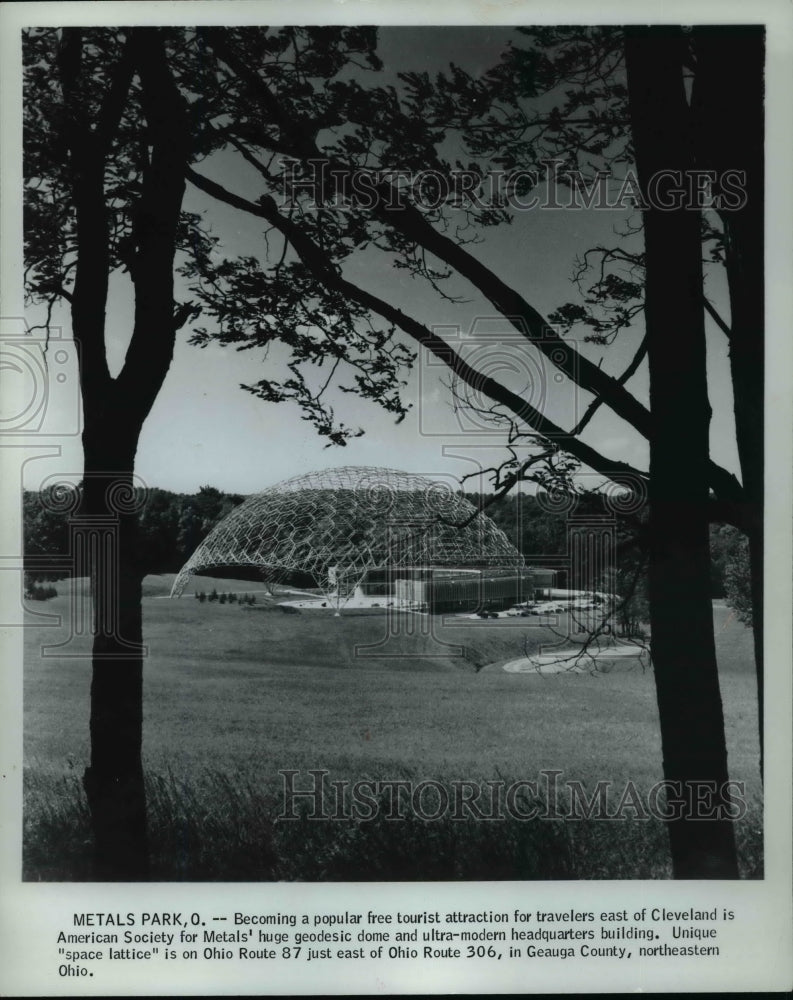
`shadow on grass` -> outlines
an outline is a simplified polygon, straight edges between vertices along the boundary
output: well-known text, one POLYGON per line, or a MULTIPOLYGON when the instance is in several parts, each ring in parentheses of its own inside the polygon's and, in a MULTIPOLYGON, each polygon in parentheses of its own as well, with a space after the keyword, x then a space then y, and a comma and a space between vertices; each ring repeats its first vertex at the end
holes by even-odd
MULTIPOLYGON (((408 813, 404 820, 386 820, 386 796, 379 797, 379 813, 373 820, 309 820, 304 809, 298 820, 275 819, 281 807, 275 793, 266 793, 242 776, 205 771, 199 777, 183 780, 171 774, 147 774, 152 881, 387 881, 665 879, 671 877, 666 828, 661 821, 543 820, 420 819, 408 813)), ((23 850, 23 879, 27 881, 91 881, 89 810, 78 774, 55 776, 29 768, 25 775, 23 850)), ((736 827, 742 878, 762 878, 762 806, 753 802, 746 817, 736 827)))

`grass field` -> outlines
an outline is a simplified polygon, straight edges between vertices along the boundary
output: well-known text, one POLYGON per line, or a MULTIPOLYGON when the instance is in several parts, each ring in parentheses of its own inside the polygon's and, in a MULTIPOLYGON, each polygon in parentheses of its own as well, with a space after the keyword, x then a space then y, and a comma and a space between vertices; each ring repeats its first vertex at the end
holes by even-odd
MULTIPOLYGON (((497 665, 557 638, 528 619, 435 625, 436 635, 401 634, 384 647, 385 615, 378 613, 317 611, 293 615, 259 604, 254 608, 165 599, 172 578, 146 578, 143 631, 150 650, 144 666, 144 763, 147 773, 155 876, 159 878, 449 878, 668 877, 665 829, 660 821, 618 823, 508 822, 278 822, 283 768, 302 772, 324 768, 335 779, 536 779, 543 769, 554 769, 590 788, 603 779, 647 789, 661 778, 661 751, 652 672, 623 663, 606 673, 541 675, 504 673, 497 665), (368 644, 376 655, 354 656, 354 647, 368 644)), ((25 878, 83 878, 86 871, 87 816, 79 781, 88 758, 89 659, 40 656, 41 645, 65 640, 67 628, 44 628, 32 623, 26 632, 25 706, 25 878)), ((756 700, 750 633, 722 607, 714 607, 731 777, 746 782, 750 811, 737 827, 743 875, 756 878, 762 872, 756 700)), ((61 581, 58 597, 34 609, 68 617, 71 581, 61 581)), ((252 584, 197 580, 198 589, 251 592, 252 584)), ((88 651, 89 639, 81 636, 68 649, 88 651)), ((421 620, 405 615, 399 625, 421 628, 421 620)))

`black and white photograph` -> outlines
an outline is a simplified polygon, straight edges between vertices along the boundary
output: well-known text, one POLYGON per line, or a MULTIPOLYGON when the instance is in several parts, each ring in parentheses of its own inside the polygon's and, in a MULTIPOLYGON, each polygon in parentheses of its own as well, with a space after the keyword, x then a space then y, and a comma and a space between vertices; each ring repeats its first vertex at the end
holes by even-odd
POLYGON ((791 408, 790 11, 784 4, 664 9, 568 4, 439 5, 437 21, 411 4, 214 4, 23 4, 3 10, 4 73, 2 395, 4 720, 4 806, 16 819, 3 838, 2 953, 16 955, 2 993, 495 992, 790 988, 791 408))

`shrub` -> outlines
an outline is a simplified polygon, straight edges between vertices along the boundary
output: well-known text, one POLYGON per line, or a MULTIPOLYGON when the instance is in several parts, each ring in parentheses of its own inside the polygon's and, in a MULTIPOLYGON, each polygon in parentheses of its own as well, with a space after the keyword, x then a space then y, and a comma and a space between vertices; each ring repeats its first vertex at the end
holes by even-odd
POLYGON ((724 579, 727 603, 734 609, 739 620, 748 627, 752 627, 753 617, 749 550, 748 541, 745 537, 740 537, 736 541, 730 558, 725 567, 724 579))
POLYGON ((221 593, 219 600, 220 604, 225 604, 227 600, 226 594, 225 593, 221 593))

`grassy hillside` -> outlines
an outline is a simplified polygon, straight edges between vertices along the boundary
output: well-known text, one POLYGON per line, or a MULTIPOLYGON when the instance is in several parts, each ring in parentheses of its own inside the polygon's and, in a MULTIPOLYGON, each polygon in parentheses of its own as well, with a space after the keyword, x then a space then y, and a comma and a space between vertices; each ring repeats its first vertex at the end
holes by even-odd
MULTIPOLYGON (((349 865, 361 855, 360 877, 385 877, 383 856, 393 859, 397 837, 372 824, 357 824, 342 836, 340 825, 312 824, 273 824, 282 787, 279 769, 326 769, 338 778, 535 779, 541 769, 558 769, 589 786, 602 779, 647 788, 661 777, 660 743, 652 670, 624 669, 608 673, 544 676, 479 669, 558 640, 548 629, 528 624, 529 619, 433 624, 433 634, 407 634, 407 626, 422 627, 429 619, 410 616, 398 620, 405 628, 385 645, 385 614, 350 612, 336 618, 331 611, 286 614, 275 607, 202 604, 189 595, 176 602, 160 598, 171 587, 169 579, 147 578, 143 629, 150 651, 145 663, 144 762, 149 778, 152 821, 162 878, 351 877, 349 865), (177 863, 174 828, 194 846, 177 863), (218 843, 228 841, 227 859, 218 856, 218 843), (366 645, 375 656, 355 655, 355 648, 366 645)), ((32 625, 26 633, 25 722, 27 876, 75 878, 85 860, 86 816, 78 779, 87 763, 90 659, 40 656, 40 644, 64 641, 67 630, 32 625), (70 872, 50 868, 72 839, 75 845, 70 872)), ((494 858, 494 877, 559 877, 558 864, 573 866, 573 877, 635 877, 637 866, 647 874, 665 874, 665 832, 660 824, 590 824, 589 833, 560 833, 558 823, 523 824, 500 842, 513 845, 499 862, 492 837, 480 823, 467 832, 462 873, 422 861, 438 877, 486 877, 486 857, 494 858), (555 862, 539 845, 550 838, 561 853, 555 862), (593 837, 601 846, 587 850, 569 837, 593 837)), ((758 873, 759 785, 751 634, 721 607, 714 608, 732 777, 747 781, 755 813, 739 834, 746 842, 744 871, 758 873)), ((450 851, 448 838, 464 835, 437 823, 415 835, 430 839, 421 850, 450 851)), ((71 583, 62 580, 57 598, 35 609, 68 617, 71 583)), ((210 582, 210 587, 246 593, 246 584, 210 582)), ((89 651, 89 638, 81 636, 68 650, 89 651)), ((404 877, 425 877, 413 866, 404 877)))

